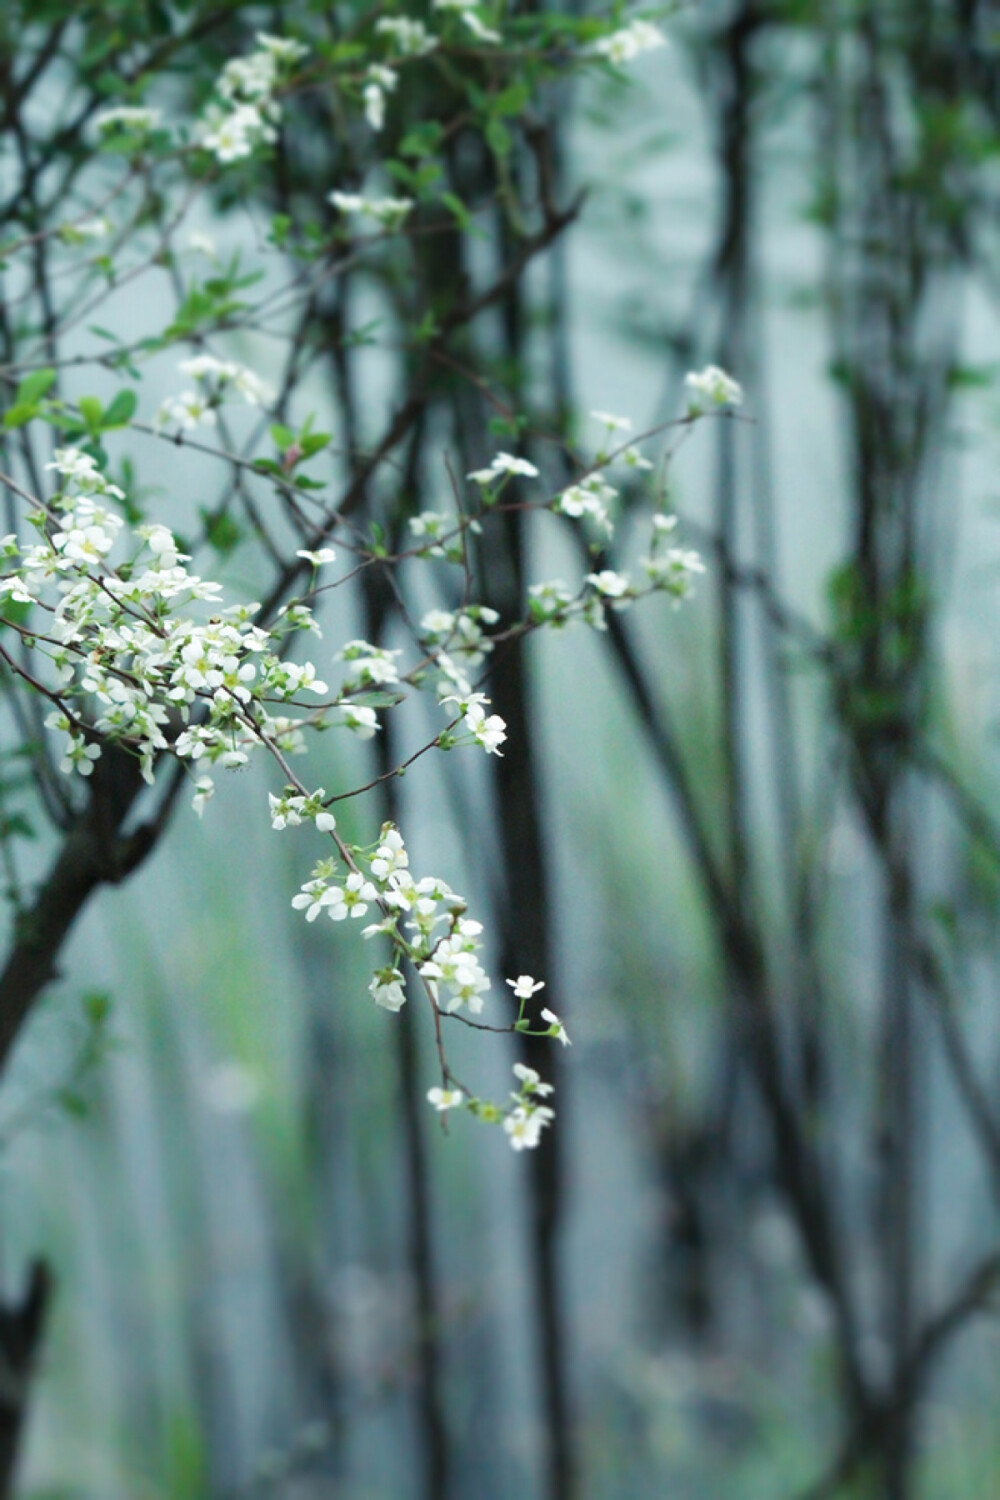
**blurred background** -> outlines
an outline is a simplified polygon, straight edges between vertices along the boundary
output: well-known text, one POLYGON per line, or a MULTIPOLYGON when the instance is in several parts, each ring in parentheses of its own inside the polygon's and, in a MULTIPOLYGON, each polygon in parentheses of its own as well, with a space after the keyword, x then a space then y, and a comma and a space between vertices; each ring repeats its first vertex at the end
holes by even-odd
MULTIPOLYGON (((9 1288, 41 1250, 58 1284, 29 1426, 20 1486, 31 1500, 156 1500, 267 1495, 352 1500, 833 1500, 993 1500, 1000 1491, 1000 1336, 993 1299, 1000 1285, 1000 948, 998 211, 1000 207, 1000 37, 995 10, 974 0, 702 0, 669 18, 669 42, 622 78, 561 85, 553 108, 560 194, 589 189, 580 221, 518 288, 499 328, 468 354, 531 415, 524 451, 558 484, 559 462, 531 430, 587 432, 592 407, 629 416, 642 431, 679 414, 685 372, 714 360, 744 384, 740 413, 702 424, 671 461, 669 500, 708 567, 694 602, 677 611, 658 599, 596 631, 546 632, 493 660, 492 699, 512 730, 503 763, 426 757, 383 799, 348 804, 361 841, 391 813, 406 831, 415 869, 435 871, 464 893, 494 939, 493 982, 530 968, 567 1024, 574 1046, 538 1064, 557 1083, 558 1124, 531 1158, 467 1117, 442 1130, 422 1099, 434 1076, 430 1036, 369 1004, 365 952, 331 923, 306 927, 288 902, 304 876, 301 849, 266 826, 262 777, 228 777, 201 824, 186 810, 146 867, 87 909, 15 1057, 0 1106, 0 1255, 9 1288), (101 1058, 64 1087, 98 1016, 101 1058)), ((587 559, 570 524, 548 514, 511 526, 481 561, 487 597, 503 609, 525 580, 578 577, 587 559)), ((389 399, 392 358, 372 355, 360 373, 360 416, 346 384, 319 374, 307 395, 335 433, 389 399)), ((362 582, 329 605, 316 662, 348 633, 394 642, 392 603, 362 582)), ((183 496, 208 484, 206 463, 127 433, 115 441, 148 480, 183 496)), ((379 749, 326 737, 313 780, 329 788, 377 774, 379 749)), ((461 1035, 454 1061, 499 1096, 519 1050, 461 1035)), ((482 416, 451 392, 452 441, 465 468, 483 457, 482 416)), ((253 209, 223 201, 197 225, 224 249, 245 240, 253 209)), ((411 489, 429 508, 448 497, 447 475, 432 444, 411 489)), ((632 561, 644 542, 626 494, 610 565, 632 561)), ((321 145, 289 141, 290 194, 304 191, 321 145)), ((395 758, 428 733, 419 708, 394 720, 395 758)), ((346 288, 353 327, 395 288, 346 288)), ((171 364, 146 377, 144 403, 171 390, 171 364)), ((254 561, 236 552, 227 576, 253 591, 254 561)), ((268 344, 231 347, 267 376, 268 344)), ((142 321, 144 289, 117 316, 142 321)))

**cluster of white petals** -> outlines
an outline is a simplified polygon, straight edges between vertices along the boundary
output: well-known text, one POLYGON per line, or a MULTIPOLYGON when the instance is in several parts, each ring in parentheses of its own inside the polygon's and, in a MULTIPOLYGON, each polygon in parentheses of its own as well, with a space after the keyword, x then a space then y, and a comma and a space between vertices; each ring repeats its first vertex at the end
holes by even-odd
POLYGON ((257 50, 245 57, 230 59, 216 82, 216 98, 206 108, 196 130, 197 143, 213 154, 220 164, 227 165, 250 157, 258 146, 274 143, 282 112, 276 94, 284 76, 307 54, 308 49, 297 41, 258 33, 257 50))
POLYGON ((267 406, 273 399, 273 391, 253 370, 234 361, 222 360, 207 353, 201 353, 180 363, 178 367, 181 373, 194 381, 197 388, 166 399, 159 407, 155 417, 155 425, 160 428, 176 428, 184 432, 200 425, 215 426, 217 421, 217 408, 233 394, 252 407, 267 406))
POLYGON ((594 54, 618 65, 629 63, 642 54, 666 46, 666 39, 656 26, 641 19, 634 19, 627 26, 593 42, 591 49, 594 54))
MULTIPOLYGON (((104 431, 127 426, 136 404, 131 388, 110 406, 45 398, 44 418, 73 417, 65 428, 82 446, 56 448, 54 494, 29 502, 30 541, 14 532, 0 539, 0 602, 23 655, 6 661, 45 701, 54 761, 69 778, 102 778, 101 755, 108 746, 134 758, 147 784, 166 761, 190 781, 193 810, 200 819, 216 793, 215 772, 240 771, 255 759, 280 768, 279 789, 267 793, 271 828, 323 839, 322 854, 290 902, 309 924, 326 917, 384 947, 366 988, 374 1005, 392 1015, 417 991, 434 1012, 442 1080, 426 1097, 439 1114, 458 1108, 503 1127, 513 1151, 533 1150, 553 1119, 552 1086, 524 1063, 513 1066, 517 1087, 501 1105, 479 1099, 453 1078, 440 1039, 442 1017, 475 1026, 493 996, 486 940, 465 899, 436 875, 415 876, 401 832, 389 822, 366 847, 348 844, 332 808, 351 793, 300 780, 287 758, 306 752, 310 737, 335 726, 368 741, 383 727, 378 716, 418 689, 435 698, 449 722, 422 750, 470 747, 501 757, 508 727, 481 688, 493 649, 537 627, 582 622, 601 631, 609 614, 657 591, 679 603, 704 568, 697 553, 674 545, 675 517, 654 515, 650 544, 632 578, 611 565, 605 551, 622 494, 606 476, 613 468, 631 506, 652 463, 630 439, 631 420, 602 410, 590 413, 603 432, 594 460, 557 493, 537 498, 539 468, 528 458, 502 450, 466 477, 477 489, 447 510, 426 509, 409 518, 407 550, 392 558, 377 526, 372 551, 348 521, 312 494, 326 485, 298 467, 330 445, 330 435, 291 429, 284 392, 272 433, 278 459, 253 451, 254 436, 234 463, 274 478, 276 487, 319 509, 294 511, 298 551, 272 549, 283 581, 268 605, 225 602, 221 583, 199 577, 172 526, 144 517, 138 500, 105 474, 104 431), (518 505, 583 523, 593 560, 574 588, 557 578, 528 585, 525 618, 508 620, 471 597, 477 567, 467 544, 515 486, 518 505), (331 584, 319 571, 337 560, 330 536, 351 556, 425 570, 430 586, 413 618, 402 609, 411 638, 404 650, 352 638, 329 655, 341 678, 330 688, 314 661, 293 659, 300 637, 323 637, 312 606, 331 584)), ((259 32, 252 52, 226 62, 192 131, 171 140, 160 132, 159 110, 119 103, 96 115, 97 142, 103 152, 144 153, 150 164, 192 156, 195 177, 209 180, 277 141, 283 102, 309 49, 297 40, 259 32)), ((230 310, 246 306, 231 293, 257 280, 203 232, 187 232, 186 248, 212 261, 209 278, 190 287, 193 311, 156 338, 129 345, 119 367, 137 379, 131 356, 181 340, 194 351, 177 366, 186 388, 162 402, 153 419, 158 434, 180 445, 189 429, 218 427, 227 402, 269 409, 276 395, 253 368, 209 352, 205 342, 240 321, 230 310)), ((452 46, 458 55, 501 45, 505 11, 495 0, 432 0, 423 18, 381 12, 345 50, 343 98, 375 133, 385 129, 387 108, 409 68, 444 74, 452 46)), ((383 182, 404 184, 414 197, 333 190, 327 200, 340 217, 329 240, 341 253, 348 230, 375 225, 380 256, 405 249, 383 244, 384 236, 419 231, 410 216, 433 199, 434 161, 409 169, 425 147, 402 145, 383 182)), ((499 989, 507 1007, 496 1028, 571 1044, 561 1019, 537 1000, 545 982, 521 973, 499 989)), ((656 26, 637 18, 582 48, 583 56, 622 65, 665 42, 656 26)), ((686 378, 689 417, 742 403, 742 389, 724 370, 711 366, 686 378)), ((92 207, 56 232, 69 247, 126 235, 92 207)), ((202 535, 226 555, 231 540, 212 533, 219 513, 201 509, 202 535)), ((82 257, 88 277, 110 265, 114 242, 82 257)), ((475 66, 499 77, 508 54, 483 50, 475 66)), ((181 275, 173 243, 154 259, 181 275)), ((523 417, 492 430, 521 434, 523 417)), ((286 248, 277 218, 271 243, 286 248)), ((368 180, 352 167, 348 184, 368 180)), ((509 53, 523 44, 515 28, 509 53)))
POLYGON ((138 106, 119 105, 103 111, 96 117, 95 123, 103 136, 118 131, 143 134, 155 129, 161 117, 160 110, 138 106))
POLYGON ((433 6, 435 10, 456 15, 476 40, 490 44, 498 44, 502 42, 502 35, 483 20, 479 0, 433 0, 433 6))
POLYGON ((390 232, 400 230, 414 206, 413 200, 405 197, 390 197, 374 198, 335 190, 329 194, 329 202, 343 215, 353 214, 368 217, 390 232))
POLYGON ((488 467, 468 473, 467 477, 481 486, 488 486, 509 476, 518 476, 532 478, 538 477, 540 471, 529 461, 501 451, 494 458, 488 467))
POLYGON ((717 366, 709 365, 699 372, 689 372, 684 379, 688 395, 688 410, 690 415, 698 415, 708 410, 741 405, 743 398, 742 389, 738 382, 717 366))
POLYGON ((377 21, 375 29, 377 35, 387 38, 394 51, 401 57, 406 58, 423 56, 432 51, 439 45, 437 39, 430 34, 422 21, 405 17, 382 17, 377 21))

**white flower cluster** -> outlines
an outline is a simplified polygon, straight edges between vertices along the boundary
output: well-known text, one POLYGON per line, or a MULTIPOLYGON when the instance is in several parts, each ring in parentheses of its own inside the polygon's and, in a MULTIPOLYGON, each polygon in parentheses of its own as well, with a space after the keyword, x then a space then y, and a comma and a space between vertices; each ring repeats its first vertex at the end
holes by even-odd
POLYGON ((667 40, 655 25, 641 19, 635 19, 626 26, 592 43, 591 52, 617 65, 627 64, 648 51, 664 47, 667 40))
POLYGON ((217 420, 216 411, 232 391, 247 404, 256 407, 268 405, 273 399, 273 391, 252 369, 232 361, 222 360, 204 352, 180 363, 178 367, 181 373, 195 381, 197 388, 166 399, 155 414, 155 425, 160 428, 175 427, 180 430, 189 430, 200 424, 214 426, 217 420))
POLYGON ((507 738, 505 721, 498 715, 487 715, 484 707, 490 700, 482 693, 470 692, 464 695, 451 694, 441 698, 442 707, 455 703, 471 742, 477 743, 489 754, 501 755, 499 747, 507 738))
POLYGON ((355 214, 369 217, 386 230, 394 232, 400 229, 414 206, 412 199, 403 197, 368 198, 362 195, 334 191, 329 194, 329 201, 343 215, 355 214))
MULTIPOLYGON (((439 558, 465 567, 465 588, 438 595, 452 606, 427 610, 413 632, 419 660, 407 670, 402 651, 351 639, 336 653, 343 679, 329 689, 312 662, 289 660, 289 644, 304 631, 322 635, 309 603, 335 553, 326 541, 338 517, 320 503, 315 526, 302 521, 295 563, 286 555, 285 583, 308 579, 308 592, 271 615, 254 603, 224 604, 220 584, 197 577, 170 526, 134 523, 134 504, 100 469, 100 405, 80 400, 80 418, 68 430, 94 434, 92 451, 65 446, 54 453, 58 487, 51 499, 33 501, 30 545, 13 533, 0 541, 0 600, 6 601, 5 626, 18 633, 25 655, 5 655, 8 668, 49 701, 46 727, 60 736, 58 763, 68 776, 91 778, 109 744, 134 757, 147 783, 169 756, 188 768, 198 817, 216 792, 210 771, 242 769, 257 751, 281 767, 281 789, 267 794, 272 829, 313 829, 327 849, 290 903, 311 924, 322 916, 388 944, 388 962, 374 970, 367 988, 376 1007, 397 1013, 407 1001, 407 974, 416 974, 437 1025, 443 1084, 427 1096, 439 1112, 460 1107, 502 1125, 514 1151, 534 1149, 553 1118, 551 1085, 523 1063, 514 1067, 518 1087, 501 1106, 477 1098, 452 1075, 439 1039, 442 1016, 475 1026, 492 995, 481 924, 469 917, 465 900, 437 876, 414 877, 402 835, 389 823, 367 850, 346 844, 333 809, 347 794, 301 781, 286 759, 307 749, 306 731, 338 726, 365 741, 380 731, 378 714, 416 687, 436 694, 448 724, 424 749, 472 745, 500 757, 508 732, 477 680, 496 645, 540 624, 559 626, 577 618, 603 630, 608 614, 657 589, 683 599, 703 566, 695 553, 671 546, 672 519, 656 517, 642 584, 597 561, 574 593, 558 579, 531 585, 527 619, 501 622, 496 611, 470 601, 467 534, 481 532, 479 516, 506 503, 559 513, 611 538, 619 492, 605 475, 614 463, 635 471, 653 467, 628 437, 628 419, 596 411, 603 444, 589 470, 552 497, 529 499, 540 471, 529 459, 503 450, 466 477, 479 491, 453 514, 428 509, 408 521, 413 546, 402 558, 439 558)), ((501 45, 498 0, 432 0, 423 19, 376 11, 366 57, 352 44, 343 49, 344 92, 361 102, 370 129, 383 130, 388 103, 406 69, 431 55, 429 74, 439 67, 438 48, 501 45)), ((191 137, 194 177, 203 179, 206 153, 222 166, 246 160, 277 139, 284 97, 309 49, 299 41, 259 33, 252 53, 227 61, 191 137)), ((227 400, 267 408, 274 394, 253 370, 200 349, 178 366, 188 388, 164 401, 154 420, 159 430, 215 426, 227 400)), ((420 185, 413 198, 334 190, 328 200, 339 215, 399 234, 427 192, 422 176, 395 178, 420 185)), ((97 115, 96 130, 106 149, 130 151, 160 127, 159 111, 123 102, 97 115)), ((544 984, 525 973, 507 981, 519 1010, 509 1030, 569 1043, 565 1027, 553 1010, 525 1015, 544 984)), ((282 461, 242 459, 307 493, 322 486, 294 469, 312 454, 309 419, 301 442, 278 426, 270 430, 282 461)), ((585 49, 590 56, 621 64, 664 42, 656 27, 636 19, 585 49)), ((711 366, 688 380, 692 413, 740 403, 739 385, 711 366)), ((58 229, 67 246, 105 240, 116 231, 110 219, 94 215, 58 229)), ((215 263, 219 287, 253 281, 218 269, 219 254, 211 238, 195 231, 187 247, 215 263)), ((207 281, 196 327, 213 328, 212 284, 207 281)), ((337 544, 368 562, 367 543, 349 526, 351 540, 337 544)), ((509 58, 492 52, 479 60, 499 78, 509 58)), ((46 419, 63 408, 55 398, 43 409, 46 419)), ((341 49, 321 49, 324 62, 341 49)))
MULTIPOLYGON (((135 755, 148 782, 165 754, 204 768, 237 769, 259 749, 275 757, 287 775, 283 790, 268 794, 272 827, 278 831, 310 825, 333 843, 336 852, 318 862, 291 902, 312 923, 325 913, 335 923, 369 918, 363 936, 389 938, 392 961, 374 970, 368 990, 376 1005, 393 1013, 406 1002, 405 966, 415 970, 438 1016, 458 1015, 475 1025, 492 987, 483 959, 482 926, 467 915, 466 901, 437 877, 414 878, 400 832, 387 823, 373 852, 344 845, 325 789, 310 790, 289 770, 285 756, 305 749, 304 729, 327 726, 334 711, 345 728, 366 739, 380 728, 369 693, 381 708, 414 687, 432 687, 451 721, 435 742, 443 749, 468 742, 499 756, 507 727, 472 681, 493 648, 498 612, 474 603, 426 611, 415 634, 425 660, 404 674, 397 651, 355 638, 338 651, 344 679, 333 695, 312 662, 291 662, 285 652, 292 635, 320 630, 306 601, 293 599, 266 627, 255 604, 222 605, 220 585, 193 575, 171 529, 159 523, 127 525, 127 496, 103 473, 93 454, 72 446, 55 451, 59 490, 30 517, 39 539, 25 548, 14 534, 0 540, 0 597, 38 611, 30 626, 14 623, 28 648, 49 662, 49 680, 40 671, 28 679, 52 701, 47 726, 65 736, 59 762, 66 773, 89 777, 107 742, 135 755)), ((579 618, 603 629, 606 609, 623 609, 644 592, 662 589, 679 601, 702 566, 696 554, 671 546, 674 518, 656 515, 649 555, 641 560, 648 582, 644 590, 610 567, 587 573, 576 596, 557 581, 532 585, 527 627, 579 618)), ((544 1101, 552 1089, 519 1063, 519 1089, 503 1107, 489 1103, 456 1086, 442 1055, 444 1086, 429 1097, 438 1110, 461 1106, 481 1118, 502 1123, 513 1150, 533 1149, 554 1113, 544 1101)), ((230 390, 254 404, 267 398, 263 383, 244 366, 201 352, 180 366, 211 410, 230 390)), ((590 519, 610 531, 609 508, 617 493, 597 472, 614 460, 599 454, 596 470, 539 507, 590 519)), ((533 482, 540 471, 526 459, 503 452, 469 478, 481 488, 483 509, 495 503, 511 477, 533 482)), ((543 986, 528 974, 507 981, 520 1007, 513 1029, 570 1043, 560 1017, 543 1008, 540 1022, 525 1018, 525 1007, 543 986)), ((475 521, 429 511, 410 523, 431 556, 443 538, 475 521)), ((316 572, 337 555, 320 534, 296 555, 316 572)), ((194 775, 194 810, 201 816, 215 789, 211 775, 194 775)), ((627 432, 625 419, 598 416, 608 432, 627 432)))
POLYGON ((383 64, 372 64, 366 71, 362 94, 366 119, 372 130, 379 133, 384 126, 386 102, 386 95, 394 92, 398 85, 398 74, 395 69, 383 64))
POLYGON ((334 815, 326 810, 324 804, 325 790, 321 788, 309 795, 297 794, 294 787, 289 787, 278 797, 269 793, 269 804, 272 828, 278 830, 293 826, 298 826, 305 821, 312 821, 318 831, 332 833, 337 825, 334 815))
POLYGON ((455 14, 476 40, 489 44, 500 44, 503 39, 500 33, 487 25, 483 20, 478 0, 433 0, 433 8, 438 11, 455 14))
POLYGON ((717 366, 709 365, 699 372, 689 372, 684 379, 688 394, 688 414, 694 416, 700 415, 709 410, 741 405, 743 398, 742 389, 738 382, 717 366))
MULTIPOLYGON (((644 587, 633 583, 626 574, 608 567, 586 575, 576 596, 558 579, 528 586, 529 618, 536 625, 564 626, 577 617, 598 630, 606 629, 606 609, 624 610, 647 593, 666 592, 677 602, 691 594, 695 577, 705 571, 696 551, 662 547, 663 538, 676 524, 676 518, 658 515, 653 518, 653 537, 649 555, 640 560, 647 581, 644 587)), ((423 618, 424 638, 445 678, 454 684, 457 694, 441 698, 446 703, 466 699, 472 706, 481 695, 470 694, 450 653, 470 652, 469 665, 492 645, 477 626, 483 614, 466 611, 466 620, 436 610, 423 618)), ((554 512, 576 519, 586 517, 609 538, 614 532, 611 509, 620 492, 594 471, 558 494, 549 506, 554 512)), ((485 503, 495 503, 511 475, 532 479, 540 473, 532 463, 501 451, 488 466, 466 476, 483 488, 485 503)), ((488 753, 497 753, 506 733, 493 737, 482 707, 472 707, 472 719, 465 708, 467 728, 488 753)), ((449 520, 440 513, 428 512, 410 521, 411 529, 431 538, 443 535, 449 520)), ((651 465, 631 444, 613 457, 638 468, 649 469, 651 465)), ((609 431, 627 431, 631 426, 627 419, 596 411, 595 415, 609 431)), ((428 555, 443 555, 441 546, 428 548, 428 555)), ((599 461, 605 465, 613 460, 605 455, 599 461)))
MULTIPOLYGON (((49 722, 69 735, 63 767, 88 775, 104 741, 116 741, 138 756, 145 779, 152 781, 155 756, 167 749, 180 758, 228 767, 244 765, 255 747, 296 748, 296 721, 270 713, 275 701, 293 704, 302 692, 322 696, 328 691, 311 663, 295 664, 281 658, 290 618, 286 612, 273 632, 254 623, 257 605, 219 606, 220 586, 189 573, 171 530, 159 523, 128 528, 113 506, 124 494, 102 474, 92 456, 73 447, 57 450, 53 465, 63 484, 51 503, 33 515, 41 540, 22 551, 14 535, 3 540, 3 555, 19 565, 0 579, 0 596, 39 607, 50 623, 32 628, 28 641, 52 663, 53 681, 45 690, 57 706, 49 722), (111 554, 119 544, 127 549, 121 563, 112 567, 111 554)), ((201 811, 212 790, 209 778, 199 781, 195 806, 201 811)))
POLYGON ((344 685, 344 692, 360 689, 374 689, 393 686, 399 683, 400 677, 396 659, 401 653, 397 650, 391 650, 375 646, 361 639, 356 639, 346 643, 338 654, 338 659, 344 662, 347 669, 344 685))
POLYGON ((424 56, 438 46, 438 40, 430 34, 422 21, 403 17, 382 17, 377 21, 375 29, 376 35, 387 37, 390 45, 397 55, 403 58, 424 56))
POLYGON ((249 157, 259 145, 274 143, 282 109, 276 97, 277 90, 288 73, 309 51, 306 47, 294 40, 258 33, 257 50, 245 57, 230 59, 216 83, 217 100, 208 105, 199 124, 196 137, 199 144, 212 153, 220 164, 226 165, 249 157))
POLYGON ((95 124, 102 135, 109 135, 119 131, 137 134, 147 134, 158 126, 161 116, 159 110, 147 107, 119 105, 101 112, 96 118, 95 124))
POLYGON ((511 476, 534 478, 538 477, 540 471, 529 461, 501 451, 486 468, 470 472, 467 477, 482 487, 488 487, 511 476))
POLYGON ((551 1107, 540 1102, 553 1092, 552 1085, 543 1082, 537 1071, 523 1064, 514 1064, 513 1071, 520 1084, 519 1090, 510 1092, 510 1102, 505 1110, 474 1097, 467 1097, 460 1088, 436 1087, 428 1090, 427 1099, 440 1114, 461 1106, 485 1120, 501 1120, 512 1149, 518 1152, 538 1147, 543 1128, 550 1125, 556 1114, 551 1107))
POLYGON ((482 529, 479 521, 474 518, 464 518, 461 522, 457 516, 433 510, 427 510, 409 519, 409 527, 412 535, 420 544, 417 549, 418 555, 445 558, 451 562, 462 563, 464 556, 463 538, 462 533, 466 530, 475 535, 480 534, 482 529))
POLYGON ((555 511, 573 518, 589 517, 609 538, 614 530, 609 507, 618 497, 618 490, 606 482, 600 474, 593 474, 586 477, 577 484, 570 486, 559 495, 553 505, 555 511))
POLYGON ((456 611, 437 609, 427 612, 420 622, 419 639, 435 660, 448 684, 469 694, 472 690, 463 670, 456 668, 455 657, 466 671, 480 666, 493 648, 493 643, 483 630, 483 625, 495 625, 499 620, 498 612, 486 606, 470 605, 456 611))

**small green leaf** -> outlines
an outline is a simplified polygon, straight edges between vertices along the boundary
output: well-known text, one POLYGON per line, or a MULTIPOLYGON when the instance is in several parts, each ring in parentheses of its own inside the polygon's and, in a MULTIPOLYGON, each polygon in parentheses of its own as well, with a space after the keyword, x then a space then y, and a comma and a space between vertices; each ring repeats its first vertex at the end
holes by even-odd
POLYGON ((119 392, 105 411, 101 420, 102 429, 108 429, 124 427, 130 422, 136 410, 138 402, 137 393, 128 387, 119 392))
POLYGON ((15 400, 16 404, 34 405, 46 395, 56 380, 56 373, 54 369, 47 368, 34 371, 21 381, 17 389, 15 400))
POLYGON ((78 399, 78 408, 87 426, 92 430, 97 430, 102 426, 103 405, 97 397, 85 396, 78 399))
POLYGON ((105 991, 91 991, 84 994, 82 1001, 83 1010, 88 1021, 95 1026, 100 1026, 106 1021, 111 1009, 111 995, 105 991))
POLYGON ((4 414, 3 425, 8 430, 22 427, 38 414, 38 405, 20 402, 10 407, 4 414))
POLYGON ((213 515, 203 509, 201 513, 205 524, 207 540, 214 550, 222 557, 229 555, 239 544, 243 537, 243 531, 234 519, 226 513, 213 515))
POLYGON ((512 147, 512 139, 509 131, 500 118, 494 116, 487 122, 485 136, 487 143, 494 154, 499 158, 506 158, 510 154, 512 147))
POLYGON ((441 194, 441 201, 451 212, 460 228, 464 230, 470 226, 472 219, 470 212, 461 199, 451 192, 446 192, 441 194))

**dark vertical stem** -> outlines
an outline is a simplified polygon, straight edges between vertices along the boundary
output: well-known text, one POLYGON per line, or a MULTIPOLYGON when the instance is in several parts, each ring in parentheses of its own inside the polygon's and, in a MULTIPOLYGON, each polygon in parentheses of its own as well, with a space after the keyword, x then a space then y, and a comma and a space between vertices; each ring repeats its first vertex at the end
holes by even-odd
MULTIPOLYGON (((490 686, 494 709, 506 721, 508 737, 497 765, 494 782, 504 873, 504 906, 500 923, 500 963, 505 977, 527 972, 546 980, 545 1002, 559 1013, 551 960, 549 876, 542 822, 541 798, 526 651, 519 639, 499 651, 491 663, 490 686)), ((559 1272, 559 1233, 563 1199, 563 1131, 547 1131, 528 1162, 533 1262, 547 1450, 545 1492, 549 1500, 572 1500, 577 1491, 566 1374, 566 1342, 559 1272)), ((525 523, 521 513, 506 514, 496 529, 499 544, 483 549, 485 595, 504 618, 521 618, 525 607, 524 580, 525 523)), ((519 408, 525 346, 523 291, 518 285, 507 294, 501 309, 502 338, 519 408)), ((523 1038, 525 1060, 559 1088, 558 1046, 547 1039, 523 1038)), ((501 241, 508 233, 501 224, 501 241)))
POLYGON ((35 1261, 30 1269, 28 1283, 21 1301, 0 1306, 0 1468, 0 1497, 13 1496, 17 1464, 20 1453, 34 1369, 44 1333, 46 1317, 51 1296, 51 1277, 45 1262, 35 1261))
MULTIPOLYGON (((723 219, 716 270, 721 302, 720 363, 729 370, 741 370, 746 342, 746 318, 752 207, 750 165, 751 135, 751 85, 749 47, 758 22, 754 0, 741 0, 732 21, 725 27, 717 44, 721 110, 719 147, 724 181, 723 219)), ((731 889, 738 905, 752 907, 746 772, 742 743, 746 720, 739 595, 734 574, 739 544, 737 497, 737 434, 735 424, 727 418, 719 426, 716 501, 719 619, 720 686, 723 727, 723 758, 728 831, 731 889)))
MULTIPOLYGON (((422 1446, 421 1489, 424 1500, 449 1500, 451 1463, 443 1390, 439 1308, 433 1261, 431 1192, 424 1130, 427 1111, 421 1086, 415 1013, 412 1001, 395 1017, 394 1035, 400 1086, 401 1119, 407 1190, 406 1257, 416 1296, 417 1314, 417 1399, 422 1446)), ((348 450, 355 455, 362 447, 351 362, 344 347, 349 283, 344 277, 339 285, 338 305, 330 332, 338 394, 344 419, 348 450)), ((363 574, 363 595, 368 635, 375 644, 384 639, 394 612, 394 596, 382 571, 370 568, 363 574)), ((386 714, 375 742, 377 774, 385 775, 398 764, 392 715, 386 714)), ((422 429, 419 425, 408 456, 406 492, 416 492, 422 429)), ((398 823, 398 782, 391 778, 382 783, 384 818, 398 823)))
MULTIPOLYGON (((425 1500, 447 1500, 451 1492, 451 1457, 444 1396, 440 1309, 434 1268, 432 1220, 433 1210, 425 1131, 428 1112, 421 1081, 416 1010, 419 987, 410 985, 411 1001, 393 1018, 399 1079, 407 1192, 406 1256, 416 1295, 417 1327, 418 1404, 423 1454, 421 1490, 425 1500)), ((390 714, 385 716, 376 747, 378 774, 389 772, 398 762, 390 714)), ((398 823, 397 783, 391 779, 382 784, 385 818, 398 823)), ((377 643, 382 632, 375 628, 370 636, 377 643)))
MULTIPOLYGON (((891 870, 902 861, 906 869, 910 858, 907 836, 911 829, 901 788, 890 812, 891 824, 886 834, 890 884, 885 941, 884 1077, 886 1098, 883 1148, 887 1329, 896 1386, 911 1359, 915 1323, 917 1124, 914 1095, 916 1063, 911 968, 909 949, 914 916, 909 880, 893 880, 891 870)), ((906 1500, 910 1494, 913 1453, 913 1405, 894 1401, 885 1444, 885 1475, 887 1500, 906 1500)))
MULTIPOLYGON (((500 963, 506 977, 525 971, 546 979, 545 1002, 558 1011, 560 1003, 554 990, 549 933, 549 888, 524 652, 519 644, 497 655, 491 676, 493 707, 506 721, 509 736, 494 779, 505 876, 505 890, 500 963)), ((560 1284, 558 1235, 563 1199, 562 1160, 565 1120, 561 1131, 547 1131, 528 1161, 531 1231, 547 1448, 546 1494, 550 1500, 571 1500, 576 1493, 566 1376, 566 1355, 560 1284)), ((524 1057, 543 1077, 558 1084, 557 1043, 531 1037, 523 1039, 524 1057)), ((520 581, 522 542, 519 517, 506 518, 506 558, 520 581)))

